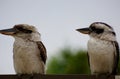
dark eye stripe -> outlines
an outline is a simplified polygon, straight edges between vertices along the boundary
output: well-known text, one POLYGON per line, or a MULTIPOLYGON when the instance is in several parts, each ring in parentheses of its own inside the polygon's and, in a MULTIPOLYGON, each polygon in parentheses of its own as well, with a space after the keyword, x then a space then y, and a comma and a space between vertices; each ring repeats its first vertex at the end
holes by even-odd
POLYGON ((98 34, 100 34, 104 32, 104 30, 102 29, 97 29, 95 32, 98 34))
POLYGON ((91 31, 96 32, 94 33, 100 34, 104 32, 104 29, 99 28, 91 27, 91 31))
POLYGON ((30 30, 25 29, 21 27, 17 27, 18 30, 25 33, 32 33, 32 31, 30 30))

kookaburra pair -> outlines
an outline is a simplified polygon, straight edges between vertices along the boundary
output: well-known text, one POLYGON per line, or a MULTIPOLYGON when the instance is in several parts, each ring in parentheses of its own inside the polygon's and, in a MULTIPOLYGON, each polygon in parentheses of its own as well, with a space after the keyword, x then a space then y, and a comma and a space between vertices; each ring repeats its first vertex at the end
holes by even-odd
POLYGON ((91 73, 97 75, 104 75, 102 74, 110 75, 114 75, 118 72, 117 71, 119 56, 119 48, 118 44, 116 40, 116 35, 112 27, 109 25, 105 23, 101 22, 96 22, 92 24, 89 26, 91 27, 78 29, 76 30, 84 34, 88 34, 90 37, 89 41, 88 42, 88 56, 90 67, 91 73))
MULTIPOLYGON (((47 56, 46 55, 46 50, 42 42, 41 43, 40 35, 35 27, 30 25, 24 24, 19 24, 17 25, 16 25, 12 28, 8 29, 0 30, 0 33, 7 35, 13 36, 15 39, 13 52, 14 66, 15 70, 17 74, 44 74, 45 72, 45 65, 47 56)), ((76 29, 78 31, 85 34, 89 34, 90 38, 90 39, 88 42, 88 57, 90 65, 91 73, 94 74, 110 74, 115 75, 117 70, 119 57, 119 48, 118 44, 116 40, 116 35, 112 27, 109 25, 105 23, 100 22, 96 22, 92 24, 91 24, 89 28, 76 29)))
POLYGON ((25 24, 17 24, 19 25, 15 25, 13 28, 0 30, 0 34, 1 33, 5 35, 9 35, 14 37, 15 39, 14 45, 13 48, 13 56, 14 64, 14 68, 17 74, 44 74, 45 72, 45 65, 47 56, 46 53, 46 49, 42 42, 40 38, 40 34, 34 26, 25 24))

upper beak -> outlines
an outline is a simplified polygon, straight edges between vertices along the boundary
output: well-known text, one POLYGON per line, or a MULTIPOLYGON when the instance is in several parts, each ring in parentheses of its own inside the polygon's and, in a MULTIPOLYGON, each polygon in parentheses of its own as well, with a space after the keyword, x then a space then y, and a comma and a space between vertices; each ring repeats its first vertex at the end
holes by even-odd
POLYGON ((17 32, 16 31, 14 28, 9 28, 11 29, 6 29, 0 30, 0 33, 6 35, 12 35, 17 32))
POLYGON ((88 28, 83 28, 79 29, 75 29, 78 31, 84 34, 89 34, 90 33, 90 29, 88 28))

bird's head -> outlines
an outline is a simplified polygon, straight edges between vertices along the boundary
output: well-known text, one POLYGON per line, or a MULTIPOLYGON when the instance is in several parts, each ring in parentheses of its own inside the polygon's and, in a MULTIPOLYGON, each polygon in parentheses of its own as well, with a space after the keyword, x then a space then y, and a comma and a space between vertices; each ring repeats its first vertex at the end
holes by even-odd
POLYGON ((90 27, 77 29, 76 30, 84 34, 86 34, 90 35, 90 37, 101 39, 106 40, 115 40, 115 37, 116 35, 112 27, 109 25, 105 23, 101 22, 95 22, 91 24, 90 27))
POLYGON ((18 24, 16 25, 12 28, 0 30, 0 32, 1 34, 13 36, 15 38, 29 39, 35 41, 39 41, 40 39, 40 34, 34 26, 26 24, 18 24))

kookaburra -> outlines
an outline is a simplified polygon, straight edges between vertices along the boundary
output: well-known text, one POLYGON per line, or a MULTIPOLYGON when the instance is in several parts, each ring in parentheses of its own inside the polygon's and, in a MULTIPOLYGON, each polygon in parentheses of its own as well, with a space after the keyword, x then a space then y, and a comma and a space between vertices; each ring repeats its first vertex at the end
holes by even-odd
POLYGON ((26 24, 17 24, 19 25, 15 25, 13 28, 0 30, 0 33, 5 35, 9 35, 15 38, 15 41, 13 47, 13 54, 14 68, 16 73, 19 74, 45 74, 45 66, 47 57, 46 53, 46 49, 42 42, 40 38, 40 34, 34 26, 26 24))
POLYGON ((90 37, 90 38, 88 42, 88 56, 90 67, 91 73, 97 75, 107 74, 108 75, 114 75, 118 72, 117 71, 119 56, 119 48, 118 44, 116 40, 116 35, 112 27, 109 25, 105 23, 101 22, 95 22, 93 23, 89 26, 91 27, 78 29, 76 30, 84 34, 88 34, 90 37))

